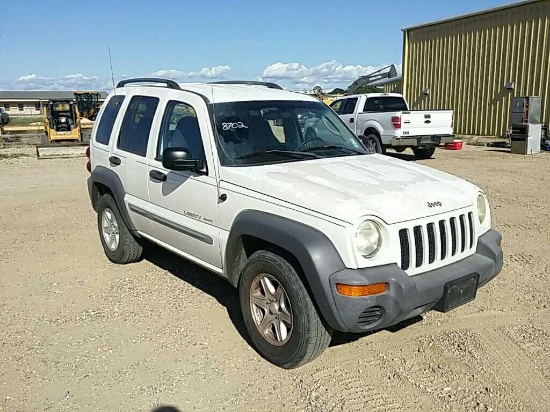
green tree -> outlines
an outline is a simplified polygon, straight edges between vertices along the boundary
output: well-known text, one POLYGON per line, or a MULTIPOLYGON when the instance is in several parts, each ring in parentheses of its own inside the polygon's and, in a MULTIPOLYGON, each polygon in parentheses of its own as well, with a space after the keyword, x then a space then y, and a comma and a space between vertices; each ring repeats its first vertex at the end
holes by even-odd
POLYGON ((330 94, 345 94, 346 91, 344 89, 338 88, 336 88, 329 93, 330 94))

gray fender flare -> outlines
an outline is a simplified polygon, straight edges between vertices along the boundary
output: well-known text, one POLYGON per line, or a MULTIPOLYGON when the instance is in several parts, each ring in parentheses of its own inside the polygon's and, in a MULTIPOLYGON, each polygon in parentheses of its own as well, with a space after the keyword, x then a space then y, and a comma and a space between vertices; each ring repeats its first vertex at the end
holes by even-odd
POLYGON ((336 308, 329 279, 331 274, 343 270, 345 266, 338 252, 331 241, 321 231, 302 223, 269 213, 257 211, 243 211, 235 219, 229 234, 226 248, 225 261, 226 275, 233 286, 237 287, 246 258, 242 252, 241 236, 252 236, 275 245, 293 255, 301 267, 306 278, 312 299, 316 304, 322 315, 331 327, 338 330, 346 330, 336 308))
POLYGON ((90 177, 88 179, 88 186, 89 194, 94 210, 97 210, 97 205, 94 198, 93 187, 96 182, 107 187, 112 193, 120 213, 126 225, 130 231, 135 232, 136 229, 131 219, 125 206, 124 198, 125 190, 123 185, 118 175, 111 170, 102 166, 98 166, 93 169, 90 177))

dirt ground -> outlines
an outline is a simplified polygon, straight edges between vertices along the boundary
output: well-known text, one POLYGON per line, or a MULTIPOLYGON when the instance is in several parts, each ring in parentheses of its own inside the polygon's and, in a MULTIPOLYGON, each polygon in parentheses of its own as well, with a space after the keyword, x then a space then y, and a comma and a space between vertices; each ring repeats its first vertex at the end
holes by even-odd
POLYGON ((30 157, 0 159, 0 411, 150 411, 162 405, 185 411, 550 411, 550 219, 550 153, 530 156, 510 155, 506 150, 466 146, 462 152, 438 150, 436 158, 420 162, 461 176, 485 188, 492 204, 494 226, 504 234, 505 266, 500 276, 479 291, 476 301, 446 314, 432 312, 401 330, 383 331, 366 336, 336 335, 331 347, 317 360, 297 370, 286 371, 267 364, 247 343, 235 291, 222 279, 155 247, 149 248, 143 262, 126 266, 111 265, 102 251, 86 188, 85 158, 40 161, 30 157))

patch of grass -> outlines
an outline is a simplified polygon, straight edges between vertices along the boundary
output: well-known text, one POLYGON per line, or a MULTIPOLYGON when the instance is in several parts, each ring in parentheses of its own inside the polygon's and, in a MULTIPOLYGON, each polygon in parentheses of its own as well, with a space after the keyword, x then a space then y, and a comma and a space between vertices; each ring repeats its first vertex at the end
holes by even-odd
POLYGON ((10 117, 10 121, 8 125, 6 126, 27 126, 31 124, 32 123, 43 123, 43 118, 39 116, 26 116, 24 117, 10 117))

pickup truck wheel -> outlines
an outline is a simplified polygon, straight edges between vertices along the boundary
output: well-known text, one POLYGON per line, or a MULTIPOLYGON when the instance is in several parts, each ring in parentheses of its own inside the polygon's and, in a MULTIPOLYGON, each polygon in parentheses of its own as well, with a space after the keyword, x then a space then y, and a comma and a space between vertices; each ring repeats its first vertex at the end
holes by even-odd
POLYGON ((427 159, 431 157, 435 152, 436 148, 437 147, 434 146, 427 148, 413 148, 413 151, 417 159, 427 159))
POLYGON ((363 140, 362 138, 364 144, 369 152, 374 153, 383 153, 382 146, 380 140, 377 135, 371 133, 371 134, 366 135, 363 140))
POLYGON ((261 356, 270 362, 285 369, 295 368, 310 362, 321 354, 328 346, 331 340, 332 330, 320 317, 304 285, 292 265, 279 255, 263 250, 253 254, 245 265, 239 284, 239 297, 245 325, 254 346, 261 356))
POLYGON ((109 260, 114 263, 123 264, 132 263, 139 260, 143 252, 143 248, 129 231, 120 214, 115 201, 111 195, 106 194, 101 197, 98 207, 98 226, 101 242, 105 253, 109 260))

